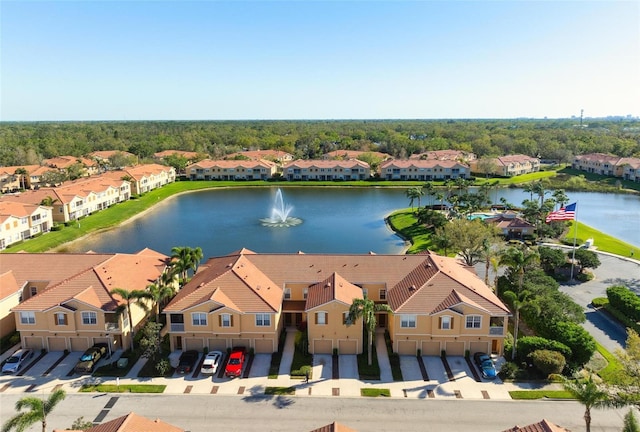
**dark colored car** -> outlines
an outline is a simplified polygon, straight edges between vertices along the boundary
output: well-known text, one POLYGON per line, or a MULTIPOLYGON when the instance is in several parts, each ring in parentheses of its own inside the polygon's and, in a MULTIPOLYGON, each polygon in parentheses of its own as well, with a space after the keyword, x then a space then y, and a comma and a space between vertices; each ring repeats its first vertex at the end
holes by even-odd
POLYGON ((246 352, 244 347, 239 347, 232 350, 230 355, 229 360, 225 368, 225 375, 228 377, 237 377, 241 376, 242 370, 244 364, 245 356, 245 352, 246 352))
POLYGON ((497 372, 494 364, 491 358, 488 354, 479 352, 474 354, 474 361, 482 374, 483 378, 491 380, 497 378, 497 372))
POLYGON ((106 344, 96 344, 85 351, 82 355, 74 368, 74 372, 79 373, 91 373, 95 367, 95 366, 102 357, 105 352, 106 354, 106 344))
POLYGON ((196 362, 199 356, 198 351, 194 350, 189 350, 182 353, 180 357, 178 366, 175 371, 180 374, 184 374, 189 373, 193 370, 196 362))

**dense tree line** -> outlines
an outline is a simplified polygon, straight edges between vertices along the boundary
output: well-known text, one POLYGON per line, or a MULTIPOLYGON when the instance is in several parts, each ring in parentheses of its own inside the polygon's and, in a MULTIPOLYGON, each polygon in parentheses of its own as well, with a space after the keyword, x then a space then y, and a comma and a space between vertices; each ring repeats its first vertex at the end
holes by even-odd
POLYGON ((473 152, 480 157, 519 153, 568 163, 573 155, 598 151, 623 156, 640 157, 640 121, 631 119, 591 120, 581 128, 576 119, 552 120, 519 120, 365 120, 323 121, 154 121, 130 122, 0 122, 0 166, 36 164, 42 159, 63 155, 81 156, 96 150, 121 150, 130 152, 142 159, 148 158, 158 151, 174 149, 207 153, 214 157, 245 149, 275 149, 289 152, 300 158, 314 159, 331 150, 343 149, 386 152, 398 158, 430 150, 455 149, 473 152))

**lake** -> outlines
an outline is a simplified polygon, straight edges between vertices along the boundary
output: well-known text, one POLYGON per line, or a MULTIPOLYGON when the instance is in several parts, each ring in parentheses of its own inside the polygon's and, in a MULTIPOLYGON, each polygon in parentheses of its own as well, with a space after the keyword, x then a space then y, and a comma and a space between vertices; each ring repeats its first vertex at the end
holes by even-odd
MULTIPOLYGON (((359 254, 364 253, 393 254, 402 253, 407 245, 385 225, 384 218, 394 210, 408 207, 409 201, 405 194, 407 188, 337 188, 287 187, 281 188, 285 203, 293 207, 290 215, 304 220, 302 224, 287 228, 264 227, 259 220, 270 216, 277 189, 273 188, 235 188, 207 190, 179 195, 159 204, 147 213, 119 227, 74 243, 69 247, 69 251, 80 252, 91 250, 98 252, 135 252, 147 247, 169 255, 173 246, 201 246, 205 257, 223 255, 242 248, 247 248, 260 253, 290 253, 294 252, 359 254)), ((640 247, 640 197, 634 195, 589 193, 567 193, 572 202, 578 201, 578 220, 599 230, 640 247)), ((502 189, 498 193, 496 201, 502 196, 517 206, 530 195, 520 189, 502 189)), ((422 205, 430 202, 429 197, 422 197, 422 205)))

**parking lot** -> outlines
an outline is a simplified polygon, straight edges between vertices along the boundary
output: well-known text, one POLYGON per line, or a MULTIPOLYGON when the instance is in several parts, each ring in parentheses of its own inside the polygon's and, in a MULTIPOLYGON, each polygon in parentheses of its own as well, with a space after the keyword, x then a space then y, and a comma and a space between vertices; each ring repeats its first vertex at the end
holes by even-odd
MULTIPOLYGON (((463 357, 451 356, 444 361, 438 356, 399 356, 403 381, 393 381, 385 351, 378 350, 381 369, 381 380, 360 380, 356 355, 340 355, 336 363, 330 354, 320 354, 314 356, 310 383, 305 383, 299 379, 293 379, 282 371, 290 369, 290 363, 281 367, 281 374, 275 379, 268 379, 271 358, 271 354, 257 354, 252 357, 248 356, 239 378, 229 378, 224 376, 225 355, 215 375, 203 374, 199 370, 205 355, 198 352, 198 357, 188 373, 182 374, 176 372, 170 378, 139 378, 138 373, 145 363, 143 358, 132 366, 126 377, 117 380, 121 384, 139 382, 166 385, 165 393, 182 394, 213 394, 253 396, 264 394, 265 387, 292 387, 297 396, 328 396, 359 397, 362 388, 389 388, 392 397, 405 398, 425 398, 509 399, 508 391, 513 386, 505 386, 499 379, 487 380, 480 378, 480 371, 463 357)), ((50 391, 54 388, 64 388, 68 391, 76 391, 85 383, 113 383, 116 378, 74 374, 73 369, 83 352, 50 352, 41 356, 38 352, 17 374, 0 376, 0 393, 16 393, 50 391)), ((116 351, 110 358, 101 358, 96 368, 115 361, 121 353, 116 351)))

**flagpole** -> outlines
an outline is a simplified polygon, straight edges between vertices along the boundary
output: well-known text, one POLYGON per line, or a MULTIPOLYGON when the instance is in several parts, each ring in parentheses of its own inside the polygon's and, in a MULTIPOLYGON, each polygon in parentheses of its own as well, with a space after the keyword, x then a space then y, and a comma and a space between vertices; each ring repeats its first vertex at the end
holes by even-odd
POLYGON ((574 272, 575 254, 576 248, 577 234, 578 222, 577 215, 578 217, 577 206, 577 202, 576 200, 575 214, 574 225, 575 223, 574 232, 573 250, 572 255, 571 266, 570 281, 573 281, 574 272))

